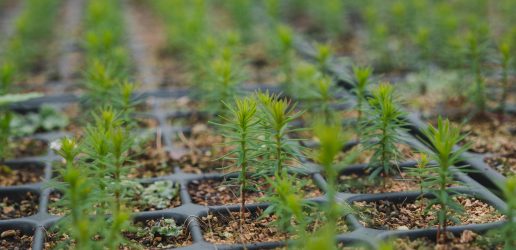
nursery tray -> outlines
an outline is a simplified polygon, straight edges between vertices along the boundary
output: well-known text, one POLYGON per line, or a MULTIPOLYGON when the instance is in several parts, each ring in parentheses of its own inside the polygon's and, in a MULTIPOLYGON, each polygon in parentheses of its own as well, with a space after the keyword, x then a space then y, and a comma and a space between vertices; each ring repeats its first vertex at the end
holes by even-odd
MULTIPOLYGON (((484 160, 489 155, 485 154, 468 152, 464 152, 461 156, 463 162, 461 164, 469 167, 473 171, 469 171, 468 174, 485 186, 493 190, 498 194, 500 194, 500 184, 505 183, 506 177, 488 165, 484 160)), ((349 92, 355 87, 350 76, 348 65, 337 62, 334 59, 330 65, 327 73, 332 75, 337 80, 337 84, 344 89, 349 92)), ((405 119, 408 123, 408 128, 411 135, 421 141, 425 141, 427 140, 421 132, 427 128, 427 122, 423 121, 420 114, 416 112, 407 112, 405 119)), ((313 47, 302 38, 298 37, 296 40, 296 47, 299 53, 309 60, 315 60, 315 51, 313 47)), ((511 108, 510 112, 514 113, 511 108)), ((455 146, 456 150, 459 146, 455 146)))
MULTIPOLYGON (((230 205, 226 204, 206 205, 194 204, 188 190, 189 185, 193 182, 205 180, 220 180, 235 177, 235 174, 212 173, 195 174, 182 172, 180 165, 169 166, 171 174, 152 178, 137 180, 143 184, 150 183, 160 180, 168 180, 180 185, 180 195, 181 205, 176 207, 162 210, 140 212, 135 214, 135 221, 164 218, 173 218, 179 223, 184 223, 191 237, 192 244, 181 249, 245 249, 243 244, 214 244, 207 241, 203 230, 205 226, 200 218, 209 214, 226 214, 230 211, 239 211, 239 204, 230 205)), ((0 188, 0 195, 7 195, 16 196, 29 191, 39 196, 37 212, 31 216, 0 221, 0 226, 3 230, 14 229, 19 229, 25 234, 33 236, 33 249, 38 250, 43 249, 47 231, 60 217, 48 213, 49 194, 53 191, 45 187, 45 183, 50 180, 56 161, 60 159, 52 150, 48 150, 47 154, 42 156, 18 159, 13 159, 8 163, 17 164, 37 162, 36 166, 42 169, 44 174, 41 182, 0 188)), ((139 114, 146 117, 150 117, 157 121, 157 125, 153 130, 161 133, 165 150, 170 154, 174 154, 179 148, 173 144, 174 133, 178 131, 188 131, 192 128, 173 126, 168 120, 188 116, 192 113, 175 110, 165 109, 161 102, 189 95, 189 90, 169 90, 150 92, 143 92, 135 95, 151 104, 150 110, 139 114)), ((341 234, 337 237, 338 241, 345 244, 359 244, 369 247, 375 247, 380 240, 394 236, 407 236, 412 237, 427 236, 435 234, 435 228, 410 230, 377 230, 362 226, 355 215, 347 215, 346 219, 349 225, 349 232, 341 234)), ((455 169, 455 178, 465 184, 468 188, 460 191, 478 197, 500 211, 504 209, 505 203, 477 182, 461 172, 455 169)), ((420 194, 416 192, 400 192, 396 193, 369 194, 338 193, 338 201, 352 204, 352 201, 378 199, 412 199, 420 194)), ((322 193, 315 197, 309 197, 312 201, 325 202, 324 191, 327 184, 318 166, 307 159, 302 159, 302 168, 299 173, 306 178, 310 178, 322 193)), ((465 225, 450 227, 451 231, 457 233, 467 230, 481 232, 498 226, 502 222, 476 225, 465 225)), ((287 242, 257 242, 244 245, 248 249, 272 249, 285 246, 287 242)), ((66 135, 66 133, 57 132, 38 134, 34 136, 49 143, 66 135)), ((248 211, 255 213, 260 209, 266 208, 269 204, 258 201, 245 206, 248 211)), ((407 141, 413 148, 422 149, 423 145, 410 135, 406 134, 407 141)), ((19 109, 27 108, 32 109, 43 104, 45 100, 31 101, 29 106, 19 105, 19 109)), ((350 167, 344 171, 362 171, 367 165, 363 164, 350 167)), ((79 101, 78 97, 73 100, 64 97, 64 104, 79 101)), ((414 162, 401 163, 401 167, 413 167, 414 162)), ((348 149, 357 143, 349 141, 344 148, 348 149)), ((247 87, 250 92, 258 87, 247 87)), ((348 108, 345 104, 342 108, 348 108)))

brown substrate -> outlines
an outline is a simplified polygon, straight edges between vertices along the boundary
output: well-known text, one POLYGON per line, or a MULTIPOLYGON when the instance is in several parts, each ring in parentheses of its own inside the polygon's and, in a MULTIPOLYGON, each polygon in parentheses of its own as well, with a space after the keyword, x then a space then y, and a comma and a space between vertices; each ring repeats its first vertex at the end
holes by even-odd
POLYGON ((217 244, 230 244, 264 242, 276 242, 281 241, 288 237, 286 234, 278 232, 275 227, 270 226, 271 223, 276 220, 275 216, 270 216, 262 217, 246 212, 245 217, 245 222, 243 225, 243 236, 240 232, 239 224, 240 216, 240 212, 231 212, 229 215, 211 214, 202 217, 201 220, 202 229, 204 234, 204 239, 209 242, 217 244))
MULTIPOLYGON (((127 250, 132 249, 157 249, 172 248, 191 245, 192 243, 192 239, 187 227, 187 225, 183 225, 182 234, 176 237, 158 235, 160 234, 151 232, 153 226, 162 222, 163 218, 159 220, 148 220, 134 223, 136 230, 133 232, 125 232, 123 233, 127 240, 131 242, 132 246, 120 246, 119 249, 127 250)), ((69 236, 57 233, 55 229, 46 232, 46 240, 44 244, 44 249, 46 250, 55 249, 56 246, 61 243, 69 240, 69 236)), ((71 246, 65 246, 73 249, 73 241, 71 246)))
POLYGON ((0 234, 0 248, 3 249, 31 249, 33 238, 32 236, 27 235, 23 234, 20 230, 8 229, 7 230, 1 231, 0 234))
MULTIPOLYGON (((66 210, 62 206, 58 206, 57 202, 61 200, 62 194, 58 192, 52 192, 49 197, 48 213, 54 215, 60 215, 60 216, 64 215, 66 210)), ((142 203, 143 199, 139 196, 135 196, 132 200, 128 201, 129 202, 128 206, 132 207, 133 212, 152 211, 161 210, 152 205, 142 203)), ((169 201, 166 209, 177 207, 182 204, 179 194, 169 201)))
POLYGON ((232 171, 235 169, 231 168, 223 169, 224 166, 230 165, 230 163, 226 163, 226 161, 217 159, 221 153, 217 153, 216 148, 202 148, 191 150, 184 148, 175 148, 171 154, 173 160, 173 164, 179 166, 183 172, 188 173, 200 174, 205 173, 216 173, 225 172, 227 173, 232 171))
POLYGON ((479 235, 471 231, 467 230, 457 237, 453 237, 453 235, 449 234, 448 241, 447 243, 436 244, 435 239, 431 240, 427 238, 418 238, 414 239, 404 238, 399 238, 393 241, 394 249, 401 250, 411 250, 415 249, 422 250, 445 250, 449 249, 458 250, 483 250, 487 249, 496 250, 504 248, 500 244, 496 245, 488 242, 488 240, 486 236, 479 235))
POLYGON ((378 193, 395 192, 399 192, 419 189, 419 184, 404 173, 402 173, 398 176, 391 176, 383 177, 379 180, 370 180, 368 175, 356 175, 358 174, 341 175, 339 178, 339 192, 358 193, 378 193))
POLYGON ((19 138, 10 143, 11 151, 14 159, 15 158, 34 156, 39 156, 43 155, 47 152, 48 148, 48 143, 42 140, 30 138, 19 138))
POLYGON ((43 178, 44 172, 43 166, 39 166, 36 164, 31 164, 29 163, 25 166, 18 166, 14 167, 4 166, 0 166, 0 186, 13 186, 34 183, 40 182, 43 178))
POLYGON ((464 141, 472 144, 471 151, 477 153, 487 153, 492 154, 486 159, 486 163, 496 170, 500 171, 503 175, 508 176, 516 174, 516 118, 511 117, 507 117, 507 120, 502 123, 497 119, 486 116, 485 119, 476 119, 464 125, 461 132, 469 134, 464 141))
POLYGON ((56 215, 63 216, 65 213, 65 208, 61 207, 63 206, 58 206, 56 202, 57 202, 62 198, 62 194, 58 192, 51 192, 49 196, 48 209, 48 213, 52 215, 56 215))
POLYGON ((208 147, 223 143, 225 138, 220 134, 216 134, 207 124, 203 123, 196 123, 191 127, 191 134, 185 134, 181 132, 178 132, 174 141, 175 145, 177 145, 191 148, 197 148, 208 147))
MULTIPOLYGON (((140 236, 139 234, 134 232, 130 232, 124 233, 125 237, 132 242, 137 244, 146 249, 156 249, 173 248, 178 247, 187 246, 192 244, 192 238, 188 230, 187 225, 183 225, 182 233, 176 237, 159 235, 158 233, 152 233, 151 231, 153 226, 160 223, 163 219, 159 220, 149 220, 142 222, 138 222, 134 224, 140 232, 140 236), (146 232, 143 236, 143 232, 146 232)), ((129 249, 134 249, 131 247, 121 247, 120 249, 128 250, 129 249)))
POLYGON ((164 150, 163 148, 160 149, 155 140, 151 140, 142 146, 142 152, 130 152, 131 157, 132 157, 135 167, 131 169, 130 173, 128 176, 133 179, 148 178, 163 176, 173 174, 173 164, 168 154, 164 150))
POLYGON ((156 119, 148 117, 138 117, 134 119, 136 121, 137 125, 137 127, 142 128, 154 128, 158 126, 158 122, 156 119))
MULTIPOLYGON (((188 190, 193 202, 200 205, 209 206, 233 204, 240 204, 240 186, 233 180, 231 184, 226 183, 222 180, 206 179, 202 180, 197 180, 193 181, 188 184, 188 190)), ((271 186, 262 179, 257 181, 258 185, 254 185, 259 189, 255 191, 249 190, 245 192, 246 196, 246 203, 249 204, 259 202, 259 200, 265 196, 265 191, 271 186)), ((305 198, 311 198, 321 196, 322 192, 317 187, 309 177, 301 177, 302 180, 308 181, 304 191, 306 193, 305 198)))
POLYGON ((0 220, 12 219, 16 218, 27 217, 36 214, 38 210, 39 203, 37 195, 33 193, 27 192, 22 198, 18 200, 14 200, 7 197, 2 197, 0 204, 0 220))
POLYGON ((198 123, 192 127, 191 135, 186 135, 180 132, 177 135, 176 139, 173 143, 176 148, 172 153, 172 157, 177 165, 185 172, 190 173, 227 172, 231 172, 232 169, 223 169, 233 164, 219 158, 227 153, 229 148, 221 145, 224 141, 224 138, 220 135, 215 135, 212 129, 210 129, 206 124, 198 123))
MULTIPOLYGON (((172 112, 195 112, 195 110, 201 110, 200 103, 195 100, 192 100, 190 96, 186 95, 187 96, 183 96, 176 98, 165 99, 159 100, 159 106, 161 109, 166 110, 172 112)), ((180 120, 180 118, 169 118, 169 122, 172 124, 176 123, 175 122, 174 120, 180 120)))
MULTIPOLYGON (((435 217, 432 213, 424 214, 424 207, 427 201, 423 199, 416 202, 402 203, 397 203, 385 200, 370 202, 354 202, 354 206, 358 209, 361 222, 364 226, 377 229, 392 230, 423 228, 427 228, 436 226, 435 221, 435 217)), ((460 221, 460 225, 489 223, 499 221, 505 218, 495 208, 481 201, 471 197, 458 196, 454 198, 464 207, 465 211, 463 214, 453 214, 460 221)), ((438 206, 434 206, 432 210, 438 209, 438 206)), ((454 225, 450 220, 448 225, 454 225)))

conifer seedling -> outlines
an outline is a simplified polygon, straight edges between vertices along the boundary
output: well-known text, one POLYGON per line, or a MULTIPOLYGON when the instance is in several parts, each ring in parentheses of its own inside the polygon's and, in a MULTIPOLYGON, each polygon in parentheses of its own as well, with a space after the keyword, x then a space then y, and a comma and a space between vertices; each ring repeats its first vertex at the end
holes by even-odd
POLYGON ((432 188, 428 191, 434 196, 429 201, 426 207, 426 211, 431 211, 434 215, 438 224, 437 239, 438 242, 445 242, 447 237, 446 235, 448 222, 457 220, 452 213, 464 213, 464 208, 452 198, 460 194, 455 191, 448 190, 448 186, 459 183, 454 180, 452 167, 460 161, 461 154, 469 149, 469 144, 464 145, 459 148, 455 149, 455 145, 459 145, 466 135, 461 134, 461 128, 452 126, 448 120, 444 120, 439 116, 437 127, 430 125, 423 132, 425 136, 429 141, 428 146, 435 151, 428 152, 429 158, 438 165, 434 167, 429 167, 429 174, 425 181, 425 185, 432 188), (432 207, 437 204, 437 208, 432 207))
POLYGON ((404 121, 402 117, 403 113, 400 108, 397 100, 394 94, 394 88, 389 84, 384 84, 379 85, 372 93, 372 97, 368 99, 368 107, 365 108, 366 119, 361 123, 362 139, 364 146, 364 150, 372 150, 373 154, 369 162, 370 174, 370 179, 374 179, 381 175, 392 175, 398 173, 397 164, 401 155, 397 144, 401 143, 400 131, 403 129, 404 121))

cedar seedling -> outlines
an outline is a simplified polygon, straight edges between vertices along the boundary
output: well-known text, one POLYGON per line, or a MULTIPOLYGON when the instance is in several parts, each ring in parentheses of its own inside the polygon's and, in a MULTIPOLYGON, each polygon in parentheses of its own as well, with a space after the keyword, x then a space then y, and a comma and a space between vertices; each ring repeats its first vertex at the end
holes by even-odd
POLYGON ((501 187, 503 194, 506 199, 507 203, 507 208, 505 214, 507 221, 501 230, 504 237, 504 250, 516 249, 516 215, 516 176, 512 176, 507 178, 506 182, 501 187))
POLYGON ((293 78, 294 62, 295 58, 294 43, 294 38, 293 31, 287 26, 281 25, 276 28, 276 41, 280 65, 280 69, 283 75, 283 80, 282 82, 285 88, 283 88, 288 90, 292 83, 293 78))
POLYGON ((56 0, 30 0, 24 2, 23 9, 14 21, 13 29, 13 33, 6 43, 3 52, 2 58, 4 62, 9 62, 17 72, 17 77, 21 77, 30 72, 41 63, 41 59, 45 59, 49 51, 47 46, 53 37, 54 32, 53 28, 59 12, 60 1, 56 0))
POLYGON ((0 67, 0 95, 3 95, 8 94, 11 86, 14 81, 16 70, 13 64, 9 63, 3 63, 0 67))
POLYGON ((469 145, 467 144, 455 150, 453 146, 458 145, 464 139, 465 135, 461 135, 461 128, 452 126, 448 120, 443 121, 440 116, 438 119, 437 129, 431 125, 423 132, 429 142, 428 145, 436 150, 428 153, 431 160, 436 161, 437 167, 429 167, 429 172, 434 174, 428 175, 425 181, 425 185, 429 187, 434 187, 437 189, 429 191, 433 196, 427 205, 426 210, 432 210, 438 223, 437 238, 437 242, 446 242, 446 235, 447 225, 449 221, 457 221, 457 219, 451 215, 452 212, 461 213, 464 211, 463 207, 452 198, 460 194, 455 191, 447 190, 447 187, 458 182, 453 179, 453 174, 451 167, 460 161, 460 157, 462 153, 468 150, 469 145), (432 208, 435 204, 438 208, 432 208))
POLYGON ((297 100, 304 101, 308 101, 314 98, 314 84, 320 79, 324 76, 320 73, 315 65, 304 62, 300 62, 302 63, 296 64, 292 75, 292 80, 284 88, 287 94, 293 98, 297 100))
POLYGON ((316 53, 315 58, 320 72, 324 73, 322 74, 327 74, 329 70, 329 64, 331 59, 333 55, 333 49, 330 44, 324 44, 318 43, 314 45, 316 53))
POLYGON ((319 140, 320 145, 314 156, 315 161, 321 165, 327 181, 326 191, 327 203, 325 207, 325 212, 328 223, 318 230, 315 234, 308 237, 303 237, 300 241, 299 245, 301 249, 313 250, 318 249, 337 249, 335 240, 336 234, 337 221, 342 214, 351 212, 351 208, 345 207, 337 202, 336 198, 337 190, 337 182, 339 170, 335 164, 336 158, 343 146, 347 136, 344 134, 340 125, 336 123, 330 125, 321 123, 314 126, 314 131, 315 135, 319 140))
POLYGON ((265 136, 262 144, 266 147, 267 153, 265 154, 264 161, 260 161, 266 172, 273 172, 277 175, 283 175, 283 171, 285 166, 289 160, 295 160, 299 151, 294 140, 288 138, 288 134, 294 131, 293 130, 290 124, 302 114, 295 111, 296 105, 292 105, 290 101, 285 98, 281 99, 278 95, 258 92, 256 96, 260 104, 259 107, 259 113, 261 120, 261 133, 265 136), (273 167, 273 171, 267 171, 271 166, 273 167))
POLYGON ((212 114, 222 114, 226 110, 224 105, 220 100, 231 101, 239 92, 239 88, 242 81, 242 70, 239 64, 231 57, 220 57, 222 58, 217 58, 211 61, 209 65, 209 69, 207 77, 204 82, 200 87, 200 91, 205 102, 206 109, 212 114))
POLYGON ((367 102, 366 95, 367 97, 367 87, 370 81, 370 77, 372 74, 372 67, 363 67, 353 66, 353 72, 355 79, 355 86, 353 91, 357 97, 357 102, 356 109, 358 114, 357 119, 357 123, 360 124, 361 122, 363 108, 363 104, 367 102))
POLYGON ((261 2, 263 3, 268 18, 270 19, 271 25, 272 27, 276 27, 280 19, 280 0, 266 0, 261 2))
POLYGON ((512 59, 511 54, 511 46, 509 42, 503 41, 499 46, 499 50, 502 57, 501 59, 502 73, 502 80, 501 78, 502 86, 502 95, 500 99, 499 105, 499 109, 501 114, 504 114, 506 110, 506 104, 509 93, 511 87, 509 75, 510 71, 510 67, 512 59))
POLYGON ((306 103, 308 111, 315 116, 315 120, 321 118, 327 124, 331 124, 335 123, 337 119, 335 111, 332 106, 336 100, 335 99, 335 95, 340 91, 335 86, 333 79, 330 77, 319 77, 313 81, 312 84, 313 85, 309 94, 310 96, 306 103))
POLYGON ((129 199, 123 181, 128 179, 127 175, 130 169, 126 164, 129 160, 128 152, 132 144, 132 138, 120 117, 120 115, 108 107, 100 110, 93 115, 94 119, 94 124, 88 124, 84 138, 84 144, 81 148, 81 153, 85 156, 88 163, 87 165, 90 170, 92 181, 97 189, 96 201, 97 202, 95 214, 99 216, 110 214, 110 220, 106 221, 103 226, 107 230, 98 232, 104 236, 102 244, 109 249, 118 249, 118 246, 126 242, 122 232, 130 229, 130 223, 131 213, 126 209, 129 199))
POLYGON ((243 235, 243 225, 245 222, 245 205, 246 199, 245 192, 248 187, 248 182, 247 177, 251 167, 255 162, 256 155, 258 146, 254 140, 259 132, 259 122, 256 116, 257 110, 257 104, 254 98, 247 97, 236 99, 234 105, 226 105, 229 115, 228 117, 221 117, 225 124, 216 124, 224 130, 223 134, 228 140, 227 145, 235 148, 223 157, 231 162, 235 161, 235 166, 240 169, 239 181, 240 185, 240 215, 239 226, 241 235, 243 235))
POLYGON ((320 146, 315 155, 316 162, 320 164, 326 177, 327 183, 326 189, 327 203, 325 214, 326 214, 328 223, 329 230, 335 232, 338 219, 343 212, 349 212, 349 207, 344 207, 338 203, 336 199, 338 174, 339 170, 334 163, 346 140, 347 136, 343 132, 340 124, 324 125, 326 124, 319 124, 314 127, 315 136, 319 139, 320 146))
POLYGON ((368 99, 369 107, 366 108, 367 119, 363 121, 362 128, 362 138, 364 142, 364 150, 372 150, 373 154, 369 163, 369 167, 371 170, 370 179, 374 179, 381 175, 392 175, 398 171, 393 167, 397 165, 397 161, 401 154, 397 146, 401 141, 400 132, 404 124, 402 117, 403 113, 398 106, 398 103, 394 95, 392 85, 388 84, 381 84, 372 92, 372 97, 368 99))
POLYGON ((308 3, 312 5, 311 8, 311 12, 312 18, 318 22, 322 27, 326 35, 333 39, 338 37, 344 30, 344 24, 346 23, 343 19, 343 1, 337 0, 325 0, 321 1, 309 1, 308 3))
POLYGON ((273 223, 281 232, 288 233, 296 233, 300 235, 306 234, 306 230, 309 220, 305 212, 313 206, 313 203, 303 199, 303 182, 299 181, 296 176, 284 174, 277 174, 272 178, 267 178, 268 182, 271 186, 274 193, 266 196, 264 200, 270 204, 264 212, 264 215, 269 215, 274 214, 278 218, 273 223))
POLYGON ((63 181, 54 181, 51 185, 63 194, 63 197, 57 202, 69 209, 69 213, 54 226, 63 234, 69 235, 70 239, 61 243, 59 247, 68 248, 73 244, 74 248, 79 250, 96 249, 99 247, 97 242, 92 240, 98 228, 94 225, 98 222, 91 219, 92 209, 95 203, 95 189, 94 183, 90 181, 91 170, 83 165, 77 158, 80 152, 77 142, 73 139, 65 138, 60 141, 60 144, 57 153, 64 159, 65 167, 58 170, 63 181))
POLYGON ((249 0, 229 0, 224 2, 225 6, 229 11, 232 19, 242 34, 245 41, 249 41, 252 37, 253 31, 253 1, 249 0))
MULTIPOLYGON (((429 162, 428 155, 424 153, 421 153, 421 157, 418 161, 416 166, 411 168, 406 169, 406 171, 407 175, 413 178, 418 183, 420 195, 422 196, 425 189, 426 179, 429 174, 430 169, 426 167, 429 166, 429 162)), ((424 211, 424 207, 423 200, 419 200, 421 201, 421 208, 420 212, 422 215, 424 211)))
POLYGON ((484 60, 485 54, 483 41, 481 41, 481 34, 475 33, 471 33, 466 37, 467 45, 467 51, 468 57, 470 64, 470 68, 475 80, 474 85, 473 96, 473 100, 476 106, 478 112, 484 113, 486 109, 485 82, 484 78, 482 74, 482 63, 484 60))

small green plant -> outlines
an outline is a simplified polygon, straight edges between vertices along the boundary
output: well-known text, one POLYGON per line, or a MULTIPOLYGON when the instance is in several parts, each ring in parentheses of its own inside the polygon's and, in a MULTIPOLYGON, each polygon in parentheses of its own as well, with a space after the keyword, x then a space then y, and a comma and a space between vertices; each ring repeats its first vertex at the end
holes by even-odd
POLYGON ((9 63, 4 63, 0 65, 0 95, 4 95, 9 93, 12 84, 15 80, 16 70, 13 64, 9 63))
POLYGON ((229 11, 232 18, 239 30, 243 35, 244 41, 249 41, 252 39, 253 31, 253 6, 254 2, 251 0, 231 0, 227 1, 223 1, 229 11))
POLYGON ((239 168, 240 202, 240 215, 239 226, 241 235, 243 235, 243 225, 245 222, 245 207, 246 199, 245 192, 248 187, 248 174, 251 172, 250 169, 256 161, 257 147, 255 139, 259 132, 259 121, 256 116, 257 110, 257 103, 254 97, 237 98, 234 105, 226 105, 229 112, 228 116, 221 117, 225 124, 217 124, 223 131, 224 137, 228 139, 227 145, 235 148, 223 157, 231 162, 235 162, 235 166, 239 168))
POLYGON ((394 95, 392 85, 388 84, 381 84, 372 92, 372 97, 368 99, 368 106, 366 109, 367 119, 363 121, 361 128, 362 132, 362 138, 364 145, 364 150, 372 150, 373 154, 369 163, 370 173, 370 179, 374 179, 381 175, 391 175, 396 173, 398 169, 396 168, 398 160, 401 154, 397 144, 401 142, 400 132, 404 124, 402 117, 403 113, 398 106, 398 103, 394 95))
POLYGON ((267 178, 269 184, 274 192, 263 199, 270 204, 264 212, 264 215, 269 215, 273 214, 277 216, 277 219, 272 223, 282 232, 303 235, 307 233, 306 228, 309 222, 309 218, 305 212, 309 210, 315 205, 313 203, 303 199, 303 182, 296 179, 296 176, 284 174, 277 174, 272 178, 267 178))
POLYGON ((315 57, 320 73, 321 71, 323 74, 327 74, 330 69, 329 70, 329 65, 331 61, 331 59, 333 55, 333 49, 331 45, 330 44, 326 44, 316 43, 314 47, 316 52, 315 57))
POLYGON ((264 145, 267 151, 264 155, 264 160, 260 161, 260 165, 264 167, 266 172, 275 173, 275 175, 283 175, 284 173, 285 165, 289 164, 288 161, 292 161, 296 159, 299 153, 299 149, 296 145, 295 141, 289 139, 288 134, 292 132, 291 123, 301 115, 301 113, 295 111, 296 105, 292 105, 290 101, 285 98, 281 98, 277 95, 257 92, 256 96, 260 104, 259 107, 259 111, 261 127, 261 132, 264 138, 261 144, 264 145), (273 171, 267 171, 267 169, 271 169, 272 166, 273 171))
POLYGON ((234 97, 238 95, 240 86, 242 82, 242 70, 239 64, 234 60, 232 56, 223 56, 220 58, 216 58, 211 61, 209 65, 209 69, 207 77, 201 85, 199 91, 204 100, 207 111, 213 114, 222 114, 226 110, 221 100, 230 101, 234 99, 234 97))
POLYGON ((293 32, 288 26, 280 25, 276 27, 276 33, 274 37, 276 37, 274 42, 277 53, 279 60, 280 65, 280 69, 283 75, 282 82, 286 90, 290 89, 287 87, 291 86, 293 79, 294 64, 295 58, 294 41, 294 37, 293 32))
POLYGON ((505 183, 501 188, 503 194, 506 199, 507 203, 507 208, 505 214, 507 220, 506 224, 502 228, 502 233, 504 240, 504 249, 508 250, 511 249, 516 249, 516 236, 515 238, 516 232, 516 176, 512 176, 507 179, 505 183))
POLYGON ((351 213, 351 208, 338 203, 336 198, 337 190, 337 185, 338 175, 340 170, 335 163, 337 155, 340 153, 345 141, 347 140, 348 136, 344 134, 340 124, 334 124, 330 125, 322 124, 317 124, 314 128, 315 135, 319 140, 320 145, 315 154, 315 159, 321 166, 327 181, 326 190, 327 204, 325 208, 325 213, 327 220, 327 229, 320 229, 323 230, 330 230, 335 236, 336 227, 338 219, 346 213, 351 213))
POLYGON ((446 236, 448 222, 457 220, 451 213, 462 213, 465 209, 457 202, 453 198, 460 194, 455 191, 446 189, 447 187, 457 183, 453 177, 452 166, 459 162, 462 153, 468 150, 468 144, 462 146, 458 149, 454 150, 454 146, 459 144, 465 136, 461 134, 461 128, 452 126, 448 120, 444 120, 439 116, 438 121, 437 128, 431 125, 423 132, 425 136, 429 141, 428 145, 436 150, 428 153, 430 159, 436 162, 437 166, 433 167, 429 167, 429 173, 435 173, 426 176, 425 186, 432 187, 429 192, 434 196, 429 201, 426 208, 434 214, 438 224, 437 237, 437 242, 446 242, 447 234, 446 236), (437 204, 436 208, 432 207, 437 204))
POLYGON ((60 112, 55 108, 49 105, 42 105, 37 113, 29 113, 25 115, 13 115, 11 123, 11 130, 13 135, 19 136, 23 136, 30 135, 38 131, 49 131, 62 129, 66 127, 69 123, 69 119, 65 114, 60 112))
MULTIPOLYGON (((421 153, 421 157, 418 161, 416 166, 414 167, 409 168, 405 170, 408 176, 413 178, 418 185, 419 187, 420 197, 424 195, 424 193, 427 183, 426 179, 429 177, 427 177, 430 173, 430 169, 428 168, 429 164, 429 159, 427 154, 423 153, 421 153)), ((419 200, 421 205, 420 213, 423 214, 424 212, 424 201, 425 200, 421 199, 419 200)))
POLYGON ((124 119, 130 119, 130 115, 134 110, 134 105, 136 104, 133 99, 133 94, 136 84, 123 80, 117 75, 113 69, 99 60, 94 60, 94 61, 87 70, 84 85, 87 92, 84 101, 86 107, 94 110, 105 106, 110 105, 119 112, 121 112, 124 119))
POLYGON ((144 205, 150 205, 159 209, 164 209, 169 207, 171 200, 179 195, 179 186, 171 181, 157 181, 142 190, 144 191, 140 194, 141 200, 144 205))
POLYGON ((177 225, 175 220, 171 218, 167 218, 169 219, 164 219, 157 222, 151 229, 151 233, 169 237, 177 237, 181 234, 183 230, 183 226, 181 226, 177 225))
POLYGON ((355 80, 355 86, 353 91, 357 97, 357 102, 356 109, 358 114, 357 119, 357 123, 360 124, 361 122, 363 107, 364 103, 367 103, 367 87, 370 82, 370 78, 372 74, 372 68, 368 67, 353 66, 353 72, 355 80))
POLYGON ((510 66, 512 61, 511 50, 511 45, 508 41, 503 41, 499 46, 499 50, 502 57, 501 59, 502 73, 502 77, 501 81, 502 85, 502 95, 499 102, 499 109, 501 114, 504 114, 506 111, 506 106, 507 98, 509 94, 509 91, 511 87, 510 76, 510 66))
POLYGON ((71 236, 68 240, 59 244, 56 249, 65 249, 73 244, 74 248, 80 250, 94 249, 98 247, 98 243, 93 240, 99 221, 91 219, 91 208, 95 203, 95 192, 94 183, 90 181, 89 176, 91 176, 90 169, 83 167, 83 165, 77 158, 80 152, 79 145, 74 139, 69 138, 65 138, 60 141, 57 152, 64 160, 65 166, 58 170, 63 181, 56 181, 50 184, 63 194, 62 198, 58 203, 63 206, 69 208, 69 213, 54 226, 62 233, 71 236))
POLYGON ((338 102, 336 96, 339 92, 339 91, 331 77, 323 76, 325 77, 320 76, 312 82, 312 86, 309 93, 307 93, 309 97, 307 99, 304 104, 305 104, 308 111, 315 120, 321 119, 327 124, 332 124, 337 122, 337 118, 335 110, 332 106, 338 102))
MULTIPOLYGON (((45 60, 49 50, 47 46, 51 42, 54 32, 53 28, 59 12, 60 1, 56 0, 29 0, 24 3, 23 8, 21 12, 14 21, 13 33, 5 43, 2 56, 3 68, 8 63, 9 71, 16 72, 16 78, 22 78, 35 69, 40 65, 42 60, 45 60)), ((5 84, 4 79, 0 79, 1 85, 5 84)))
POLYGON ((6 94, 0 96, 0 144, 0 166, 5 169, 8 169, 4 164, 6 158, 10 156, 9 144, 9 139, 13 134, 11 128, 11 124, 13 117, 13 112, 9 109, 9 105, 14 103, 26 101, 31 99, 36 98, 41 96, 41 94, 35 93, 27 93, 25 94, 6 94))
POLYGON ((325 34, 331 38, 331 39, 335 39, 345 31, 344 27, 346 23, 344 19, 343 21, 344 2, 339 0, 324 0, 315 2, 309 1, 310 11, 311 16, 321 27, 325 34))
POLYGON ((486 110, 486 98, 485 81, 482 70, 484 60, 486 56, 485 50, 485 42, 482 38, 482 31, 477 31, 475 32, 471 32, 467 35, 466 39, 467 43, 467 54, 470 68, 471 72, 474 77, 473 100, 477 108, 477 112, 484 113, 486 110))
POLYGON ((290 96, 296 100, 301 101, 309 101, 314 98, 316 90, 314 92, 314 83, 319 83, 318 81, 324 77, 318 70, 316 66, 312 64, 304 62, 297 63, 293 69, 291 82, 284 86, 285 92, 290 96))

